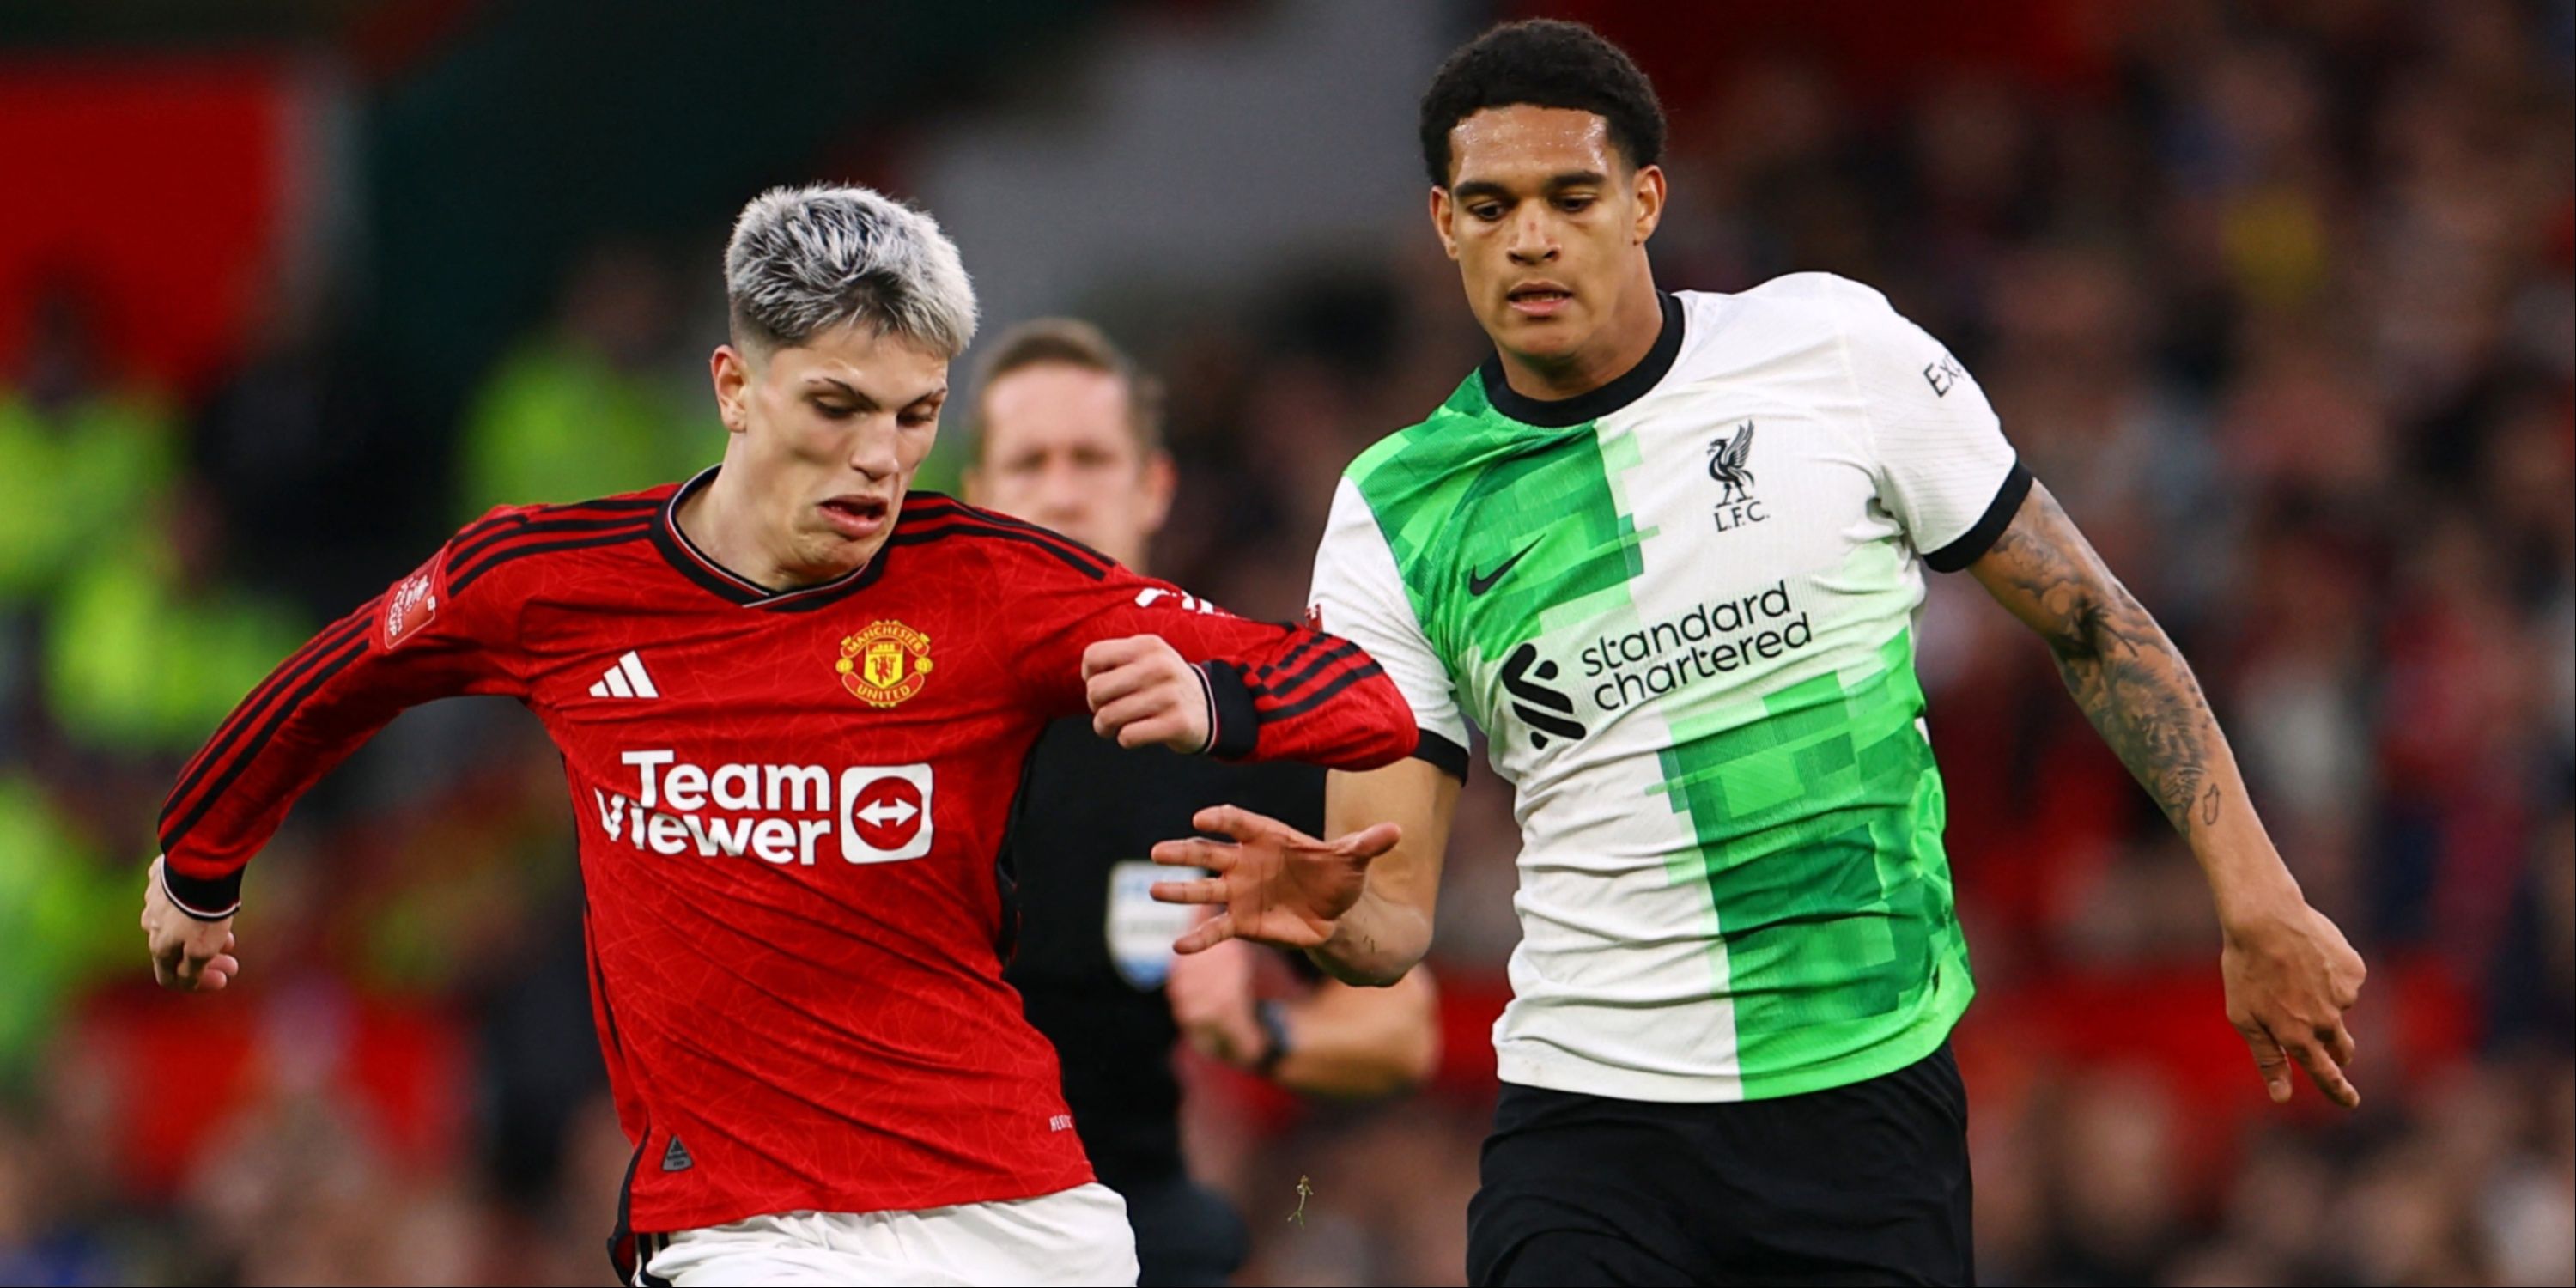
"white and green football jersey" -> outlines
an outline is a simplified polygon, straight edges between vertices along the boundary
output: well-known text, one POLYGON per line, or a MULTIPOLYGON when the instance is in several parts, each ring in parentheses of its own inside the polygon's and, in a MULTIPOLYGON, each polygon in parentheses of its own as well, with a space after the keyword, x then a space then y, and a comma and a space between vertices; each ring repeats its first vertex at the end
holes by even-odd
POLYGON ((1942 843, 1945 807, 1912 658, 1924 567, 1961 568, 1993 542, 2030 486, 1981 391, 1948 353, 1871 289, 1832 275, 1801 273, 1737 294, 1665 295, 1663 335, 1639 369, 1581 398, 1549 403, 1514 395, 1491 362, 1426 420, 1374 445, 1345 471, 1319 555, 1312 595, 1325 629, 1360 642, 1404 690, 1426 735, 1464 748, 1468 719, 1488 733, 1491 765, 1516 789, 1522 940, 1509 965, 1515 997, 1494 1030, 1502 1079, 1517 1084, 1660 1102, 1763 1098, 1840 1086, 1901 1068, 1938 1047, 1974 991, 1942 843))

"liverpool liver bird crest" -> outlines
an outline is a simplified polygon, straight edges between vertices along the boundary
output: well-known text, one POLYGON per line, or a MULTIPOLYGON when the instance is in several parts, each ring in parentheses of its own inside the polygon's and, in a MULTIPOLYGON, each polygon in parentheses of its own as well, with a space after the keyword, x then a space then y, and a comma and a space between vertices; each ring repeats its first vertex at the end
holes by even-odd
POLYGON ((1746 463, 1754 433, 1754 423, 1748 419, 1739 426, 1731 439, 1723 437, 1713 439, 1708 446, 1710 457, 1708 471, 1711 478, 1725 486, 1718 503, 1722 505, 1731 500, 1749 499, 1749 488, 1756 480, 1746 463))

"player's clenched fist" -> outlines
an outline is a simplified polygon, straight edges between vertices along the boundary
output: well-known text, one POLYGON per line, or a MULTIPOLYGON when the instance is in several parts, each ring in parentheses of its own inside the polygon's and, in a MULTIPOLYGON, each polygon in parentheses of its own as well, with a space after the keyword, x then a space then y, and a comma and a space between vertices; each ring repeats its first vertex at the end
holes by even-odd
POLYGON ((1160 636, 1141 635, 1092 643, 1084 652, 1081 665, 1095 732, 1128 748, 1160 744, 1191 755, 1206 751, 1213 741, 1212 701, 1205 677, 1160 636))
POLYGON ((191 991, 209 992, 222 989, 240 970, 239 960, 231 953, 235 943, 229 916, 212 922, 191 917, 170 901, 162 882, 163 859, 157 857, 147 874, 147 887, 140 925, 145 933, 157 982, 165 987, 191 991))

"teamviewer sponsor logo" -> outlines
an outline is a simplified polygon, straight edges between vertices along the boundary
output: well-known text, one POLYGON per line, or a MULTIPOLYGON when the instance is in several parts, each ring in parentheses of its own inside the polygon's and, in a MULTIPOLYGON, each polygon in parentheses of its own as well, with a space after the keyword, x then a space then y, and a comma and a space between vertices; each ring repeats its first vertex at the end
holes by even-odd
POLYGON ((930 765, 851 766, 834 773, 817 765, 732 763, 709 767, 681 760, 669 748, 623 752, 621 762, 637 773, 634 793, 593 789, 600 827, 612 839, 661 856, 752 857, 770 864, 812 866, 826 839, 835 837, 844 862, 862 864, 907 860, 927 855, 933 840, 933 775, 930 765))
POLYGON ((843 770, 840 780, 841 849, 844 859, 851 863, 873 863, 917 858, 928 852, 932 838, 932 822, 929 810, 932 785, 931 769, 926 763, 893 767, 853 767, 843 770))

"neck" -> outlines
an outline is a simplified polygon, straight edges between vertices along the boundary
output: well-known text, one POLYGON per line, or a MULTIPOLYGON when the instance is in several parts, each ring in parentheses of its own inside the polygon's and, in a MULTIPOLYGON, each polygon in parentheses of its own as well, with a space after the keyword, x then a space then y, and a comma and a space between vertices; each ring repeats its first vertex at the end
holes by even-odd
MULTIPOLYGON (((699 551, 733 573, 776 593, 830 581, 848 569, 814 569, 796 560, 791 534, 764 518, 761 505, 749 493, 749 472, 729 464, 706 486, 683 500, 673 516, 681 532, 699 551)), ((882 539, 865 550, 856 567, 874 556, 882 539)))
POLYGON ((1554 401, 1575 397, 1600 388, 1636 367, 1653 350, 1663 324, 1661 307, 1650 273, 1642 267, 1605 324, 1587 343, 1566 354, 1542 358, 1517 353, 1496 345, 1506 382, 1514 392, 1529 398, 1554 401))

